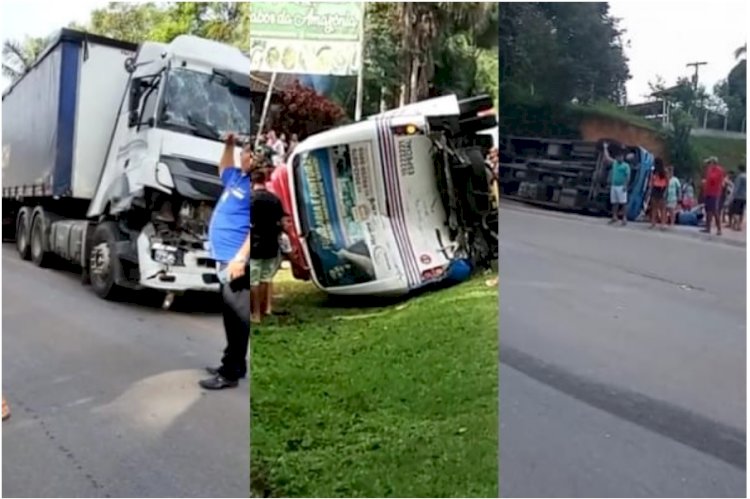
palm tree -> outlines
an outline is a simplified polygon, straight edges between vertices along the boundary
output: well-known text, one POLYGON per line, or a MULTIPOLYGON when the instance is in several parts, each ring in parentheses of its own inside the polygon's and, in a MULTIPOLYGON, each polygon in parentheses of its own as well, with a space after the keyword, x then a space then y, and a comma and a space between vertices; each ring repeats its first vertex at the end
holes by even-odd
POLYGON ((745 43, 744 45, 736 49, 734 54, 736 59, 739 59, 746 55, 747 44, 745 43))
POLYGON ((41 55, 47 44, 46 38, 27 38, 23 43, 16 40, 5 40, 2 49, 2 75, 12 80, 16 80, 30 70, 37 58, 41 55))
POLYGON ((474 39, 485 35, 493 19, 490 14, 498 5, 494 3, 482 3, 440 2, 434 3, 406 2, 397 4, 396 15, 401 37, 401 43, 404 65, 404 75, 401 86, 401 104, 412 103, 428 96, 430 83, 434 75, 434 52, 446 33, 461 30, 468 32, 474 39))

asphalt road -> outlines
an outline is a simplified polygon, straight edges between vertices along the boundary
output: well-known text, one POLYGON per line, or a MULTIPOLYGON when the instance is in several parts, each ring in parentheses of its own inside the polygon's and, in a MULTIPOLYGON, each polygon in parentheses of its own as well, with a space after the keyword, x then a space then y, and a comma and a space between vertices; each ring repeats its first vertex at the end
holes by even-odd
POLYGON ((606 220, 573 216, 562 217, 544 212, 500 208, 500 375, 499 406, 500 428, 500 495, 506 497, 697 497, 745 496, 746 352, 746 249, 678 234, 608 226, 606 220))
POLYGON ((76 275, 66 271, 37 269, 30 263, 19 260, 12 245, 2 245, 2 326, 3 394, 11 404, 12 418, 2 424, 3 497, 247 497, 249 493, 249 395, 246 381, 238 389, 206 393, 195 383, 204 376, 203 366, 216 363, 224 346, 221 319, 214 306, 205 306, 205 298, 187 306, 192 312, 166 312, 147 304, 111 303, 98 299, 89 288, 81 286, 76 275))

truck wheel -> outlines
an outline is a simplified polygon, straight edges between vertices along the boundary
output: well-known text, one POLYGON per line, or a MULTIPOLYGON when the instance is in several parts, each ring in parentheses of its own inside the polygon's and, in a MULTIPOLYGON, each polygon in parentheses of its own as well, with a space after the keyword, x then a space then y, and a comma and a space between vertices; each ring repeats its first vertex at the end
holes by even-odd
POLYGON ((45 216, 43 212, 39 212, 33 219, 31 230, 30 252, 31 256, 31 260, 37 267, 47 267, 49 264, 52 256, 47 250, 45 242, 45 228, 46 224, 45 220, 45 216))
POLYGON ((92 287, 97 295, 101 298, 114 301, 122 292, 122 288, 116 284, 116 276, 121 272, 119 260, 116 255, 115 245, 121 238, 119 230, 116 224, 112 222, 103 222, 97 226, 94 233, 89 261, 89 277, 92 287))
POLYGON ((29 242, 30 236, 29 223, 30 211, 28 207, 24 207, 19 210, 16 226, 16 248, 21 259, 25 260, 29 260, 30 256, 30 246, 29 242))

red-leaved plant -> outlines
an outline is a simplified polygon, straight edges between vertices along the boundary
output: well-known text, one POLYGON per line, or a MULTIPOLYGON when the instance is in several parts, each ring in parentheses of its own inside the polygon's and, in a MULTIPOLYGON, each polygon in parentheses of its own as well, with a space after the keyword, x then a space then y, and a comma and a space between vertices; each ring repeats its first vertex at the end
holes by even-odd
POLYGON ((288 137, 295 132, 300 140, 340 124, 346 117, 345 111, 336 103, 317 93, 314 89, 303 86, 296 81, 293 85, 283 90, 280 96, 280 106, 273 122, 273 129, 280 133, 285 133, 288 137))

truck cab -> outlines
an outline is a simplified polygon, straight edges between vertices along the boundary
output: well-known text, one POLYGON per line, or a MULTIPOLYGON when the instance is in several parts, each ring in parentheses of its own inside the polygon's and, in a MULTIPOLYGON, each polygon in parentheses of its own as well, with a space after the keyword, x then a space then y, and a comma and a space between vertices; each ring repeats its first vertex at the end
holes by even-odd
MULTIPOLYGON (((180 36, 168 45, 148 42, 141 45, 136 56, 126 61, 124 70, 129 71, 130 77, 97 190, 88 209, 88 218, 106 217, 118 220, 133 244, 119 246, 118 257, 128 266, 137 265, 137 282, 127 284, 169 291, 200 290, 219 290, 206 236, 212 208, 222 191, 217 164, 224 147, 222 136, 229 131, 249 135, 250 123, 249 61, 238 49, 212 41, 189 36, 180 36)), ((92 283, 107 273, 107 240, 101 238, 92 244, 91 269, 92 283)))
POLYGON ((367 295, 400 296, 442 281, 450 276, 452 264, 460 260, 474 267, 488 266, 497 256, 497 206, 493 204, 486 155, 492 145, 492 137, 477 132, 497 126, 491 100, 486 97, 458 101, 455 96, 447 96, 404 107, 314 135, 301 142, 288 161, 288 189, 295 225, 313 282, 325 292, 336 295, 367 295))

